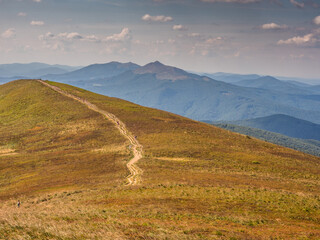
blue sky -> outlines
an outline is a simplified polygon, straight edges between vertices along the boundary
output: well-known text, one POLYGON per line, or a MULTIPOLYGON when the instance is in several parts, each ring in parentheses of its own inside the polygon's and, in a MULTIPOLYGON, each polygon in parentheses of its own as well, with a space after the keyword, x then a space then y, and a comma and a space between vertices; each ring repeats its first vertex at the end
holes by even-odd
POLYGON ((320 78, 320 2, 313 0, 116 0, 0 0, 0 63, 27 62, 42 62, 52 64, 83 65, 113 61, 132 62, 143 64, 156 60, 188 70, 207 72, 215 72, 219 71, 239 73, 252 73, 312 78, 320 78))

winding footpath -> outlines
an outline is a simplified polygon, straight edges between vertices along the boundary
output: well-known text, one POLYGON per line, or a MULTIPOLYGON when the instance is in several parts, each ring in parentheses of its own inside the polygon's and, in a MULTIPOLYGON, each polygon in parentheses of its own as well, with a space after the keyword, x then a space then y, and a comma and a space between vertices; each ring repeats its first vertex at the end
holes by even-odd
POLYGON ((138 184, 141 180, 142 170, 135 164, 143 157, 143 147, 137 140, 134 136, 126 127, 124 123, 113 114, 103 110, 99 108, 95 105, 86 100, 79 97, 71 94, 63 90, 58 87, 51 85, 41 80, 36 80, 44 85, 65 96, 75 100, 87 106, 89 109, 101 114, 113 123, 123 136, 129 140, 130 144, 129 148, 133 155, 133 158, 127 163, 127 167, 131 174, 127 177, 128 183, 127 185, 134 185, 138 184))

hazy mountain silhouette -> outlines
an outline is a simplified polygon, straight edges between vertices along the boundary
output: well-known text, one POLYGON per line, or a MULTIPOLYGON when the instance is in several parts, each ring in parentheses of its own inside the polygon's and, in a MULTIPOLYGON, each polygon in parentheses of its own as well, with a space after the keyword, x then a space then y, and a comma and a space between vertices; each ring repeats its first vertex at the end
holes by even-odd
POLYGON ((71 83, 75 85, 98 93, 121 98, 143 105, 160 109, 172 112, 198 120, 239 120, 259 117, 282 113, 315 122, 320 121, 320 96, 317 95, 285 94, 270 90, 245 87, 238 86, 212 79, 208 77, 189 73, 181 69, 165 65, 157 61, 141 67, 135 64, 127 63, 126 64, 113 62, 100 65, 92 65, 70 73, 59 75, 48 76, 49 80, 71 83))
POLYGON ((320 140, 320 125, 307 121, 289 116, 281 114, 276 114, 278 115, 273 115, 265 117, 252 119, 247 120, 234 122, 234 124, 256 128, 265 130, 282 134, 288 136, 296 138, 309 139, 320 140))

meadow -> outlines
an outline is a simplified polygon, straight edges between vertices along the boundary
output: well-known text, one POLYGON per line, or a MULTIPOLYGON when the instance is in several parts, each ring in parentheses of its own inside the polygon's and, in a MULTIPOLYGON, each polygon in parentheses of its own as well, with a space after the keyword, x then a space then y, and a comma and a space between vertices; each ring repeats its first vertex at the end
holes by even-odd
POLYGON ((110 122, 81 104, 57 93, 36 81, 22 80, 0 86, 0 239, 279 239, 320 239, 320 159, 316 157, 239 134, 233 133, 207 124, 194 121, 171 113, 143 107, 120 99, 103 96, 60 83, 47 82, 64 90, 87 100, 121 119, 144 147, 144 158, 137 163, 143 171, 142 182, 136 186, 126 186, 126 177, 129 173, 125 165, 131 155, 127 142, 110 122), (16 202, 21 199, 21 207, 17 209, 16 202))

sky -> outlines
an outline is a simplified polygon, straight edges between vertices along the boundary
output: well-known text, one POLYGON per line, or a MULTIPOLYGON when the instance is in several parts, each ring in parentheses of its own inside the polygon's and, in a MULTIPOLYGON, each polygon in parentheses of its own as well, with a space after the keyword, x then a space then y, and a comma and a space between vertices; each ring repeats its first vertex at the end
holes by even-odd
POLYGON ((95 63, 104 63, 112 61, 133 62, 142 65, 157 60, 165 64, 197 72, 206 72, 252 73, 266 75, 311 78, 320 78, 320 0, 314 0, 0 0, 0 64, 39 62, 51 64, 62 64, 76 66, 84 66, 95 63))

